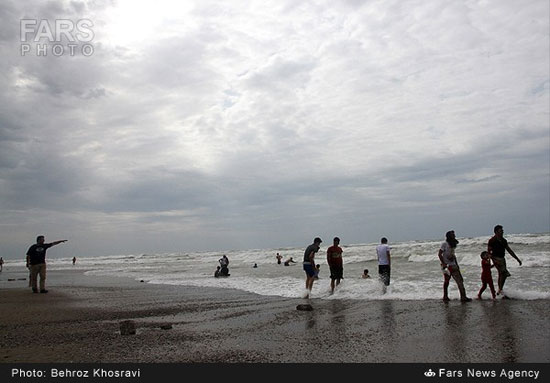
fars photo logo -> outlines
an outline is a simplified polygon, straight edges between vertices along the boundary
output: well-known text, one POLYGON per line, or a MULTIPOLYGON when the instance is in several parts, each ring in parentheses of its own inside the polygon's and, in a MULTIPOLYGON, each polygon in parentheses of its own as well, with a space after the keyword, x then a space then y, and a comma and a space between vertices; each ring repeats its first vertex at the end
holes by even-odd
POLYGON ((88 19, 70 20, 72 19, 58 19, 54 20, 40 19, 29 19, 20 19, 20 39, 21 43, 20 52, 21 56, 31 55, 44 57, 49 56, 80 56, 90 57, 94 52, 94 47, 92 43, 94 37, 93 26, 93 22, 88 19))

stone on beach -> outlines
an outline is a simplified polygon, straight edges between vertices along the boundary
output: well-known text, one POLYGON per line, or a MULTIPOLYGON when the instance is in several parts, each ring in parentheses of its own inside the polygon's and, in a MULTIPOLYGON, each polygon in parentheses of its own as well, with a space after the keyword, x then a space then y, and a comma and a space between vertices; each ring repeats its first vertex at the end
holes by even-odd
POLYGON ((121 335, 132 335, 136 334, 136 326, 134 321, 130 320, 126 320, 121 322, 120 323, 120 329, 121 335))
POLYGON ((296 306, 296 309, 302 311, 312 311, 313 309, 313 307, 309 304, 300 304, 296 306))

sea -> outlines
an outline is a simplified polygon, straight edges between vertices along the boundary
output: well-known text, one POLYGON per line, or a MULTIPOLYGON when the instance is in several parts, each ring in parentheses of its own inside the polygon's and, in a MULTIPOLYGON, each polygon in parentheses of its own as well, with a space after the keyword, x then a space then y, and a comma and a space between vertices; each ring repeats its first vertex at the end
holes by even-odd
MULTIPOLYGON (((153 284, 237 289, 259 295, 293 298, 302 298, 305 292, 305 274, 302 267, 303 253, 309 243, 302 247, 285 247, 269 249, 258 249, 203 252, 182 252, 112 255, 88 257, 75 254, 77 261, 73 266, 71 258, 48 258, 48 270, 80 270, 90 276, 128 277, 141 282, 153 284), (214 273, 223 254, 229 258, 229 277, 215 278, 214 273), (286 266, 277 263, 277 252, 283 257, 283 261, 292 257, 297 263, 286 266)), ((330 273, 326 259, 327 246, 323 243, 315 259, 320 266, 319 279, 314 282, 311 298, 326 299, 383 300, 422 300, 441 299, 443 278, 437 253, 444 239, 438 240, 417 240, 391 243, 391 284, 385 292, 378 278, 378 266, 375 249, 378 243, 353 244, 340 244, 343 250, 344 278, 331 295, 330 288, 330 273), (361 278, 364 269, 368 269, 370 278, 361 278)), ((504 291, 509 298, 525 300, 550 299, 550 233, 524 234, 507 234, 506 238, 511 248, 522 261, 521 267, 514 258, 507 254, 506 259, 511 276, 507 279, 504 291)), ((464 279, 467 295, 475 299, 481 286, 481 252, 487 249, 488 236, 468 238, 459 238, 456 254, 464 279)), ((458 299, 459 295, 455 282, 451 280, 449 295, 451 299, 458 299)), ((24 262, 7 260, 4 267, 25 268, 24 262)), ((491 294, 488 288, 483 295, 483 299, 491 299, 491 294)), ((498 273, 493 268, 493 278, 496 289, 498 273)))

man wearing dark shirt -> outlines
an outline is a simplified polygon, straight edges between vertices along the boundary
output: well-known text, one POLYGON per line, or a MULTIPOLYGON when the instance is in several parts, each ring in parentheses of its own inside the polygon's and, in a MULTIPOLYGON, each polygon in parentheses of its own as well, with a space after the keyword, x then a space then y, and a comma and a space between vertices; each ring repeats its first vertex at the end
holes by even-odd
POLYGON ((313 244, 309 245, 306 249, 304 253, 303 264, 303 268, 306 274, 306 284, 305 282, 306 289, 306 293, 305 297, 309 298, 315 278, 315 255, 320 249, 320 245, 323 241, 318 237, 316 237, 313 244))
POLYGON ((508 270, 507 271, 505 256, 506 250, 514 258, 515 258, 521 267, 522 262, 516 255, 509 246, 507 240, 503 236, 504 231, 502 225, 496 225, 494 228, 494 236, 488 241, 488 251, 498 272, 498 290, 497 295, 501 295, 506 279, 510 274, 508 270))
POLYGON ((45 289, 46 271, 46 250, 51 247, 67 241, 68 240, 60 240, 50 243, 45 243, 45 239, 42 235, 37 237, 37 243, 33 245, 28 249, 26 258, 27 264, 31 271, 30 275, 32 290, 34 293, 38 293, 37 278, 40 274, 40 293, 46 293, 49 291, 45 289))

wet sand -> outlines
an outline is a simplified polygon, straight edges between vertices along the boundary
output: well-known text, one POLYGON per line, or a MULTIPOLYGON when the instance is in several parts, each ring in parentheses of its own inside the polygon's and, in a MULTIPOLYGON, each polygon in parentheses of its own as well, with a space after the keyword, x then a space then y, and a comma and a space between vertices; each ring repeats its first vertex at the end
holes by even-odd
POLYGON ((123 278, 110 278, 87 276, 80 271, 49 271, 48 279, 49 294, 32 294, 25 281, 16 280, 25 275, 15 275, 4 272, 0 276, 0 360, 4 363, 215 363, 546 363, 550 362, 550 306, 548 300, 512 300, 459 302, 425 301, 376 301, 297 299, 261 296, 233 290, 147 284, 123 278), (120 322, 124 320, 133 320, 137 327, 136 335, 120 335, 120 322), (300 311, 295 308, 302 303, 311 303, 313 311, 300 311))

